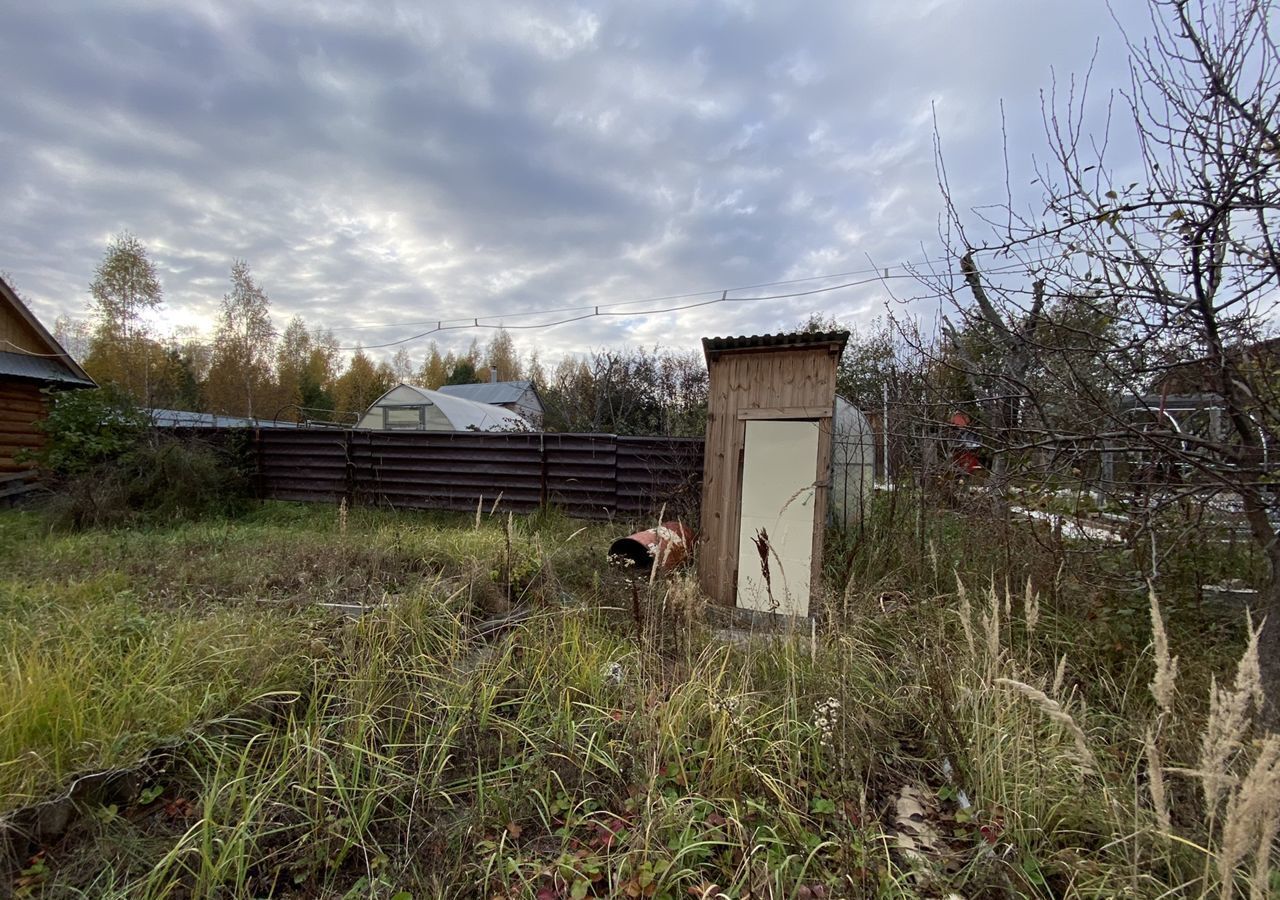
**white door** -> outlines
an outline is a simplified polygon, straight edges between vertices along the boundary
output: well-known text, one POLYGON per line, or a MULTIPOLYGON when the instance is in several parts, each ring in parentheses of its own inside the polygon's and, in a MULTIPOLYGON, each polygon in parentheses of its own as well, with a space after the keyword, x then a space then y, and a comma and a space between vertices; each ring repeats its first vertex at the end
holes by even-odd
POLYGON ((741 488, 741 508, 736 605, 742 608, 803 616, 808 614, 814 526, 819 424, 812 420, 747 420, 741 488))

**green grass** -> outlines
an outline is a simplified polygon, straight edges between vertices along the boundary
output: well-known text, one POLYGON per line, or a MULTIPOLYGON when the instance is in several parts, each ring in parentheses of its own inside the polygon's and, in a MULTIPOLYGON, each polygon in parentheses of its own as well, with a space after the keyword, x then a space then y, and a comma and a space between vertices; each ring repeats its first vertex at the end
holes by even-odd
MULTIPOLYGON (((629 530, 548 518, 513 521, 353 510, 344 525, 332 508, 267 505, 238 521, 214 520, 157 529, 46 535, 31 515, 0 514, 5 679, 0 692, 0 783, 7 809, 57 790, 78 772, 129 763, 155 744, 176 739, 173 762, 126 805, 88 810, 64 839, 19 861, 8 877, 18 895, 60 897, 751 897, 1116 896, 1216 895, 1219 833, 1197 820, 1195 779, 1169 774, 1177 840, 1161 833, 1144 790, 1143 732, 1154 722, 1166 766, 1195 767, 1205 702, 1193 675, 1174 714, 1159 714, 1144 686, 1151 677, 1150 621, 1134 617, 1129 650, 1097 652, 1071 596, 1082 582, 1056 581, 1052 555, 1020 531, 980 554, 980 536, 952 513, 871 518, 858 546, 832 549, 823 627, 816 633, 736 644, 715 639, 690 576, 661 579, 641 591, 649 614, 639 635, 629 615, 630 589, 599 564, 611 537, 629 530), (280 719, 220 728, 200 724, 278 690, 297 697, 280 719), (923 796, 928 848, 915 857, 903 848, 904 789, 923 796), (1093 769, 1086 768, 1073 732, 1005 682, 1046 690, 1083 732, 1093 769), (474 621, 506 610, 509 597, 533 613, 504 632, 479 640, 474 621), (317 603, 381 603, 357 621, 345 621, 317 603), (1010 587, 984 588, 1006 553, 1010 587), (1021 587, 1030 574, 1042 608, 1030 613, 1021 587), (971 590, 957 595, 957 569, 971 590), (1065 652, 1063 684, 1052 687, 1065 652)), ((1240 628, 1186 630, 1170 615, 1171 639, 1186 671, 1215 672, 1228 682, 1240 628)), ((1231 778, 1246 770, 1255 751, 1240 747, 1231 778)), ((1116 589, 1107 602, 1132 603, 1116 589)))
MULTIPOLYGON (((465 583, 467 599, 480 608, 506 603, 506 536, 501 526, 459 527, 459 517, 352 514, 342 535, 333 509, 272 505, 241 521, 215 520, 155 529, 49 533, 37 515, 15 512, 0 514, 0 647, 6 674, 0 685, 0 813, 50 795, 76 774, 126 763, 206 719, 231 712, 257 696, 303 685, 312 667, 313 650, 334 627, 334 617, 317 604, 370 604, 443 581, 465 583)), ((536 534, 516 532, 510 568, 513 598, 538 586, 545 549, 536 534)))
POLYGON ((176 736, 201 720, 232 711, 260 694, 295 686, 308 665, 305 653, 314 618, 267 609, 248 616, 230 609, 203 610, 182 606, 162 611, 151 610, 122 576, 103 576, 58 586, 26 587, 9 578, 0 583, 0 651, 6 674, 0 688, 0 811, 42 799, 64 784, 71 774, 132 761, 157 743, 176 736))

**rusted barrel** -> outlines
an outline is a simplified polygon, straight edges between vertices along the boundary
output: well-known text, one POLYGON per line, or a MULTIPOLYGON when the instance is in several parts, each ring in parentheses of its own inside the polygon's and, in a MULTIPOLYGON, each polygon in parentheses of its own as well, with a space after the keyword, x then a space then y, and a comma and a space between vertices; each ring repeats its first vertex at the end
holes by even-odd
POLYGON ((615 540, 609 548, 608 555, 610 563, 643 572, 650 572, 656 563, 662 571, 673 569, 686 558, 695 538, 694 532, 682 523, 670 521, 656 527, 615 540))

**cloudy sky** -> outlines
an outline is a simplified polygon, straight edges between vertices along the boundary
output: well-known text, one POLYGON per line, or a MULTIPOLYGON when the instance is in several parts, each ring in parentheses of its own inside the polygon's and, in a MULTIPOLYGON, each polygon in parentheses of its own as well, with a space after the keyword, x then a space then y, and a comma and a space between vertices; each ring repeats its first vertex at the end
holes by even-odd
MULTIPOLYGON (((939 198, 931 143, 935 108, 952 185, 966 205, 1004 198, 1000 103, 1004 106, 1014 190, 1031 203, 1032 155, 1044 153, 1040 91, 1087 68, 1097 49, 1094 82, 1098 96, 1126 80, 1122 39, 1103 0, 868 0, 801 3, 758 0, 657 0, 641 3, 503 2, 363 3, 344 0, 49 3, 10 4, 0 36, 6 83, 0 99, 0 266, 43 318, 83 314, 94 268, 111 234, 129 228, 146 243, 161 271, 167 301, 162 327, 212 324, 233 258, 245 257, 270 295, 278 324, 295 314, 333 329, 343 343, 374 345, 411 336, 437 321, 479 316, 518 325, 566 317, 531 313, 893 266, 937 255, 939 198)), ((678 313, 601 318, 516 334, 520 346, 557 354, 625 343, 693 348, 701 335, 753 333, 789 327, 814 310, 857 324, 881 312, 886 296, 874 283, 810 297, 707 307, 678 313)), ((861 279, 851 276, 735 293, 751 297, 861 279)), ((437 336, 445 346, 492 334, 472 330, 437 336)), ((1117 0, 1122 16, 1140 13, 1137 0, 1117 0)), ((915 287, 905 279, 893 285, 908 297, 915 287)))

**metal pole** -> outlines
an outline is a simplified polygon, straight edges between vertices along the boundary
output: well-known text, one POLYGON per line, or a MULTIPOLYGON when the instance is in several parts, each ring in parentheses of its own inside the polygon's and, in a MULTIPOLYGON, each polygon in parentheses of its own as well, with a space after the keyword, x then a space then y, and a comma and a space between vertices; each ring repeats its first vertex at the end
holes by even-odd
POLYGON ((882 385, 882 434, 883 456, 883 471, 886 488, 890 483, 889 440, 888 387, 887 382, 882 385))

